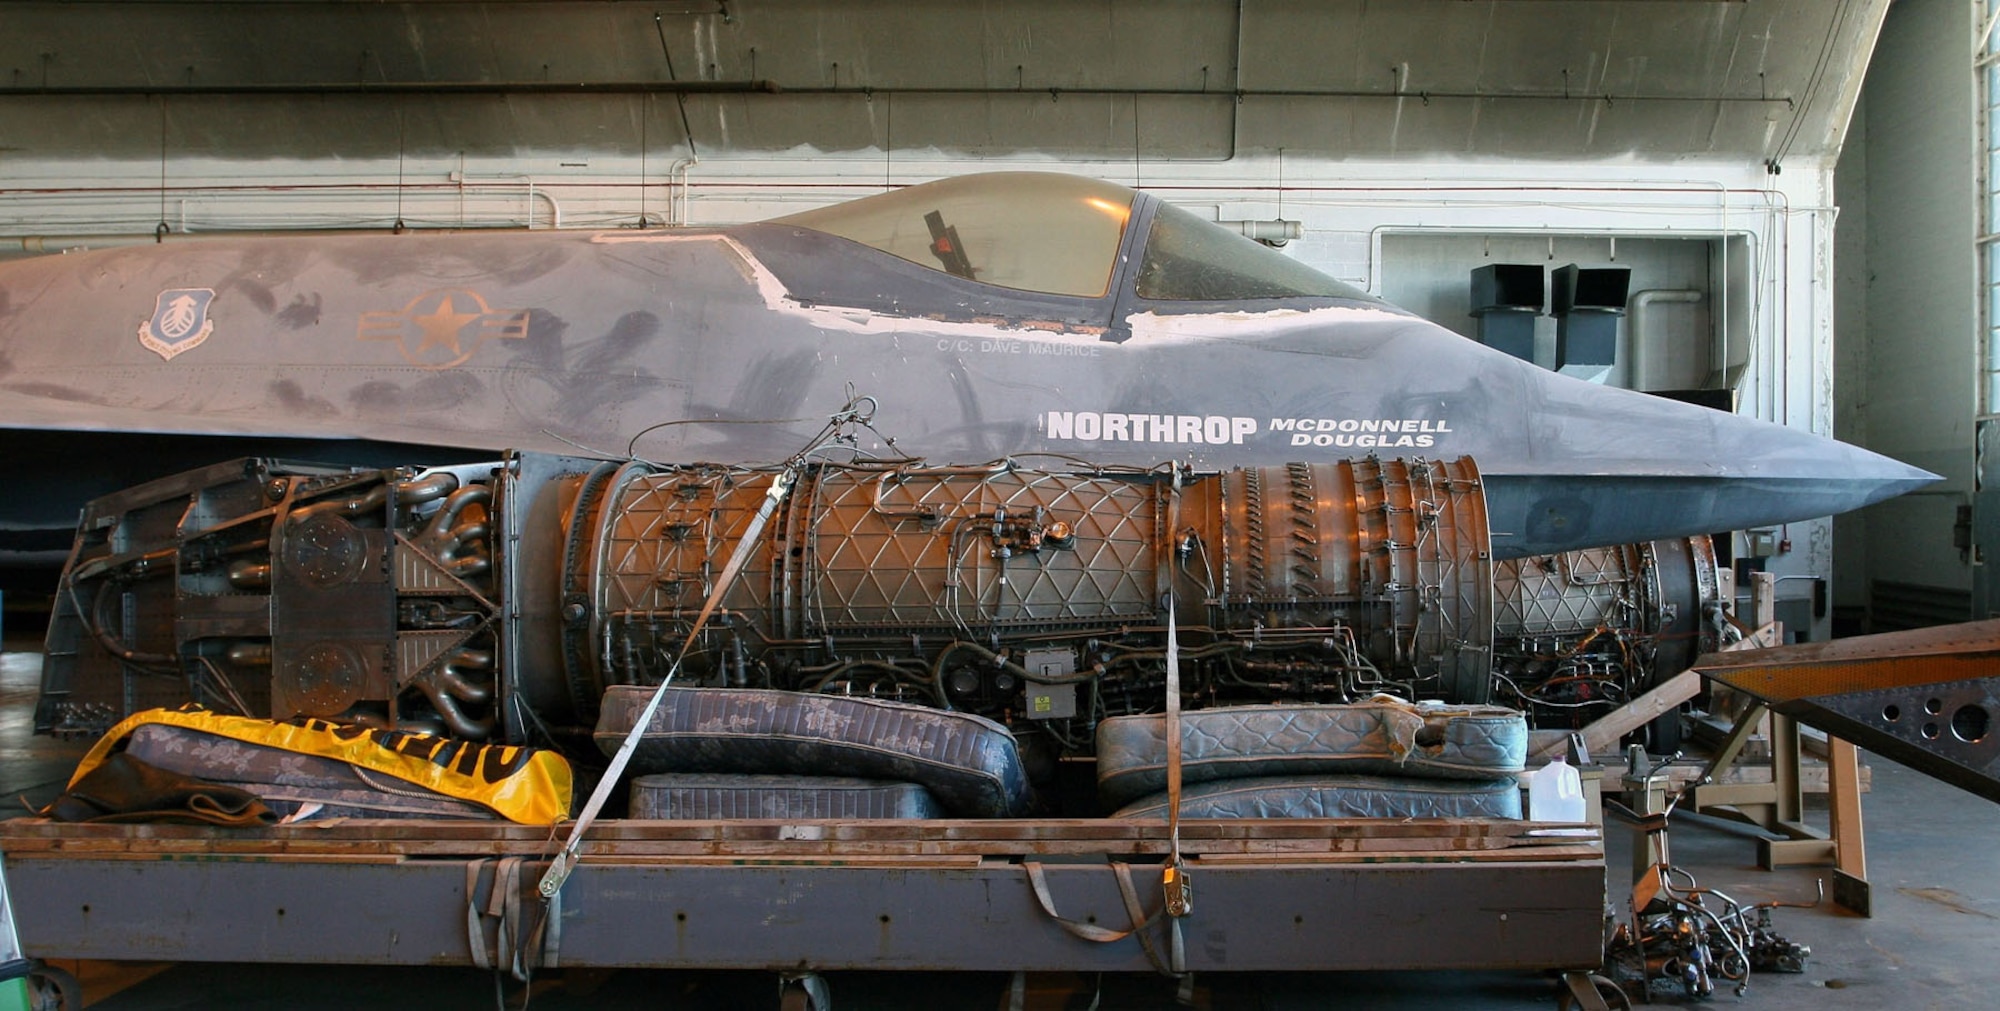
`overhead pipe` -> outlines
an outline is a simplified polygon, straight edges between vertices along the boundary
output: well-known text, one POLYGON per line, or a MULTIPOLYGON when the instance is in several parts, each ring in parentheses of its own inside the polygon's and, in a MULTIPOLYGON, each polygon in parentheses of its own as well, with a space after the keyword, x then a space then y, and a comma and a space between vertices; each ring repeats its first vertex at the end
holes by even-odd
POLYGON ((1251 220, 1220 220, 1216 223, 1256 241, 1278 244, 1303 237, 1302 221, 1287 219, 1251 220))
POLYGON ((0 257, 26 256, 60 254, 88 249, 123 247, 154 243, 159 240, 153 232, 139 234, 76 235, 46 236, 37 235, 0 238, 0 257))
MULTIPOLYGON (((178 240, 208 236, 253 237, 299 235, 328 236, 339 235, 376 234, 392 228, 345 227, 320 229, 218 228, 196 234, 184 225, 179 231, 157 229, 142 233, 84 233, 53 235, 0 236, 0 259, 25 256, 50 255, 161 243, 170 238, 178 240)), ((446 178, 458 192, 486 193, 518 190, 526 197, 525 225, 459 225, 436 230, 458 231, 473 227, 482 232, 496 231, 535 230, 534 203, 539 200, 547 206, 548 228, 557 229, 564 227, 562 206, 555 195, 540 187, 534 177, 522 175, 507 179, 470 179, 463 170, 453 170, 446 178)), ((232 193, 295 191, 306 188, 284 185, 197 187, 197 191, 232 193)), ((384 189, 386 185, 328 187, 330 196, 361 196, 363 190, 384 189)), ((429 186, 411 186, 406 189, 421 191, 436 189, 429 186)), ((44 194, 59 195, 67 190, 43 190, 44 194)), ((73 192, 99 192, 85 187, 73 192)), ((408 229, 425 232, 434 229, 408 229)))
POLYGON ((872 97, 898 95, 995 97, 1002 96, 1061 96, 1261 98, 1340 98, 1402 100, 1415 96, 1424 100, 1588 102, 1618 103, 1667 102, 1795 106, 1790 97, 1629 94, 1581 94, 1560 92, 1402 91, 1339 89, 1236 88, 1228 91, 1185 87, 1032 87, 912 86, 884 87, 848 85, 786 86, 767 78, 730 81, 516 81, 249 83, 188 83, 172 85, 58 85, 0 88, 0 98, 69 97, 281 96, 368 95, 503 96, 507 95, 750 94, 872 97))
MULTIPOLYGON (((174 85, 56 85, 25 87, 0 87, 0 97, 162 97, 185 96, 311 96, 358 94, 409 96, 414 95, 466 95, 489 96, 548 94, 776 94, 787 91, 776 82, 767 80, 734 81, 442 81, 271 83, 189 83, 174 85)), ((860 93, 868 89, 854 88, 849 90, 860 93)))
POLYGON ((699 163, 699 157, 691 156, 676 160, 671 166, 668 173, 669 181, 669 225, 685 227, 688 223, 689 171, 699 163), (679 181, 677 195, 672 182, 677 177, 679 181))
MULTIPOLYGON (((305 236, 321 237, 395 234, 389 225, 377 228, 274 229, 220 229, 198 233, 168 231, 164 232, 81 234, 53 236, 0 236, 0 258, 47 255, 157 244, 167 240, 182 241, 215 238, 239 238, 305 236)), ((481 226, 476 228, 406 229, 404 233, 476 231, 481 233, 532 230, 518 226, 481 226)))
POLYGON ((533 204, 538 199, 546 203, 549 211, 550 228, 562 228, 561 206, 552 194, 539 189, 535 177, 523 174, 487 177, 483 179, 474 176, 462 167, 448 172, 446 179, 453 184, 461 195, 468 191, 478 193, 485 191, 490 187, 520 187, 525 193, 527 203, 525 228, 534 229, 533 204))

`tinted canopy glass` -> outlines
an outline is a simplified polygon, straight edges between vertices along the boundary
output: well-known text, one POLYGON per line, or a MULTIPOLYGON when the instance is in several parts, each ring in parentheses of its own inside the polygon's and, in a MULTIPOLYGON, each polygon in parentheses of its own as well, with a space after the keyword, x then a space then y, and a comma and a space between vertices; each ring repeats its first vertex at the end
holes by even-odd
POLYGON ((1184 210, 1162 203, 1156 212, 1147 238, 1136 290, 1142 298, 1161 300, 1229 301, 1286 297, 1335 297, 1377 301, 1363 291, 1336 280, 1273 249, 1184 210))
POLYGON ((776 219, 778 223, 809 228, 865 244, 905 260, 971 280, 1017 289, 1069 296, 1099 297, 1108 290, 1121 238, 1136 194, 1128 188, 1097 180, 1059 174, 1023 172, 984 174, 940 181, 776 219))

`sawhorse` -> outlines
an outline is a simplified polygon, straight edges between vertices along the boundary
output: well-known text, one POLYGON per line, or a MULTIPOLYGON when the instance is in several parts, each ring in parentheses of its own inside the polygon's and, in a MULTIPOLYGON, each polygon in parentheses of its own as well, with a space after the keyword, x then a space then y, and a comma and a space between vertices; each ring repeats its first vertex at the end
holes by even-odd
MULTIPOLYGON (((1801 740, 1798 724, 1791 718, 1771 712, 1762 702, 1739 695, 1742 704, 1723 743, 1691 798, 1694 811, 1733 818, 1784 838, 1758 840, 1758 864, 1767 870, 1788 866, 1833 866, 1833 902, 1864 917, 1872 915, 1863 835, 1857 750, 1851 743, 1829 735, 1827 739, 1828 790, 1830 833, 1805 824, 1800 780, 1801 740), (1770 742, 1772 778, 1768 783, 1719 784, 1712 781, 1729 770, 1750 738, 1761 728, 1770 742)), ((1734 651, 1781 645, 1782 634, 1774 619, 1775 581, 1768 572, 1753 575, 1751 599, 1756 632, 1725 649, 1734 651)))

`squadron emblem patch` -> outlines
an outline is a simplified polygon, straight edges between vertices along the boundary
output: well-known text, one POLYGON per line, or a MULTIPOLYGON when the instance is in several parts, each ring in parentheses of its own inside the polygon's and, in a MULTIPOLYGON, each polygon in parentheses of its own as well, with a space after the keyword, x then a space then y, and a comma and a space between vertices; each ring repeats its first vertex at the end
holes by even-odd
POLYGON ((203 343, 214 329, 214 322, 207 313, 215 294, 211 288, 193 289, 169 289, 158 293, 155 313, 138 327, 138 336, 141 344, 167 361, 203 343))

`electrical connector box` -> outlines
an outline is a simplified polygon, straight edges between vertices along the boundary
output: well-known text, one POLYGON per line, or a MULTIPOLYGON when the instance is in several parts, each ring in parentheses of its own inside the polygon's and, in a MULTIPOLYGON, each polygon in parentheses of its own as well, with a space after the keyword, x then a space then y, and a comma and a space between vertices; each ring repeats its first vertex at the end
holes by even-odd
POLYGON ((1776 530, 1769 529, 1757 529, 1744 531, 1745 557, 1766 558, 1773 557, 1779 553, 1779 538, 1776 530))
POLYGON ((1027 716, 1031 719, 1052 719, 1074 717, 1077 711, 1076 685, 1072 684, 1060 684, 1048 685, 1030 682, 1026 690, 1027 716))

